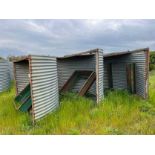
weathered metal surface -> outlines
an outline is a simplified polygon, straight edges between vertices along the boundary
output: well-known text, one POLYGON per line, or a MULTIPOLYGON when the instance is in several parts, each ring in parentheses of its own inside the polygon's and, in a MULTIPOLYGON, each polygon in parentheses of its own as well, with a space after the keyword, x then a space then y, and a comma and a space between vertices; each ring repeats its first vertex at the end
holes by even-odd
MULTIPOLYGON (((97 100, 97 102, 99 102, 103 96, 103 73, 104 69, 103 62, 103 54, 102 50, 98 49, 94 49, 89 51, 71 55, 65 56, 57 59, 58 67, 58 75, 59 89, 61 89, 64 84, 67 80, 73 73, 76 70, 88 70, 96 72, 96 81, 91 87, 89 91, 90 93, 95 95, 97 100)), ((78 82, 74 87, 72 90, 76 92, 79 92, 81 87, 84 83, 84 78, 82 81, 82 79, 78 81, 78 82)))
POLYGON ((9 66, 10 77, 12 81, 13 79, 14 81, 14 77, 13 66, 13 62, 8 62, 9 66))
POLYGON ((112 69, 112 64, 110 63, 108 64, 107 65, 107 71, 108 77, 107 75, 108 79, 108 88, 112 89, 113 87, 113 82, 112 69))
POLYGON ((95 51, 102 50, 97 48, 95 49, 90 50, 83 52, 77 52, 74 54, 66 55, 62 57, 58 57, 58 59, 72 58, 75 57, 88 56, 93 55, 97 52, 95 51))
MULTIPOLYGON (((136 94, 144 98, 146 98, 148 93, 148 88, 147 90, 148 84, 148 80, 145 79, 148 79, 148 68, 147 53, 146 49, 142 49, 142 51, 138 50, 137 52, 136 50, 133 52, 121 55, 105 57, 104 60, 105 71, 107 71, 107 65, 108 63, 112 63, 112 69, 113 83, 113 87, 116 89, 127 89, 127 82, 126 71, 126 67, 125 67, 127 63, 135 63, 135 72, 136 90, 136 94), (147 66, 147 70, 146 68, 147 66)), ((107 83, 108 75, 107 77, 108 73, 104 74, 104 85, 107 86, 103 88, 109 87, 108 86, 107 83)))
POLYGON ((22 60, 24 61, 15 62, 14 65, 14 74, 16 86, 16 94, 18 95, 29 83, 29 61, 27 60, 22 60))
POLYGON ((7 90, 10 86, 11 82, 11 75, 10 72, 11 74, 9 66, 9 62, 6 60, 1 59, 0 62, 0 92, 7 90))
POLYGON ((17 93, 18 94, 30 83, 31 92, 32 106, 32 111, 33 121, 38 120, 57 108, 59 104, 58 84, 57 69, 56 59, 55 57, 45 56, 41 56, 31 55, 27 57, 26 57, 20 61, 14 62, 14 68, 16 85, 17 93))
POLYGON ((131 50, 120 52, 116 52, 104 53, 104 57, 118 56, 120 56, 128 54, 137 53, 143 51, 149 51, 149 48, 140 48, 142 49, 138 49, 130 51, 131 50))
POLYGON ((135 73, 135 64, 133 63, 129 63, 131 64, 126 64, 126 68, 127 80, 127 88, 130 93, 135 94, 136 92, 136 88, 135 73))
POLYGON ((135 63, 136 67, 135 65, 136 86, 136 93, 144 98, 147 98, 148 90, 147 88, 148 84, 148 74, 149 70, 145 68, 147 68, 147 51, 141 51, 143 52, 133 53, 130 55, 130 61, 131 63, 135 63))
POLYGON ((57 108, 59 105, 58 83, 57 70, 56 57, 42 56, 31 56, 30 61, 30 70, 31 86, 32 92, 33 110, 33 114, 34 120, 40 119, 41 118, 57 108))
POLYGON ((103 90, 104 86, 103 78, 104 72, 104 70, 103 59, 104 61, 103 56, 103 51, 98 49, 96 53, 96 85, 97 89, 96 87, 97 99, 97 103, 99 103, 104 96, 104 88, 103 90))
POLYGON ((116 89, 127 89, 127 84, 126 69, 126 64, 124 63, 113 63, 112 66, 112 72, 113 84, 113 88, 116 89))
POLYGON ((77 82, 80 87, 80 83, 81 79, 86 81, 90 75, 91 75, 92 71, 82 70, 75 70, 73 73, 68 79, 62 87, 60 91, 61 92, 65 92, 71 90, 69 91, 76 89, 77 84, 76 86, 76 84, 77 82), (75 89, 72 89, 73 88, 75 89))
MULTIPOLYGON (((62 87, 73 73, 76 70, 81 70, 96 71, 96 58, 95 53, 94 55, 90 55, 82 57, 78 57, 77 59, 77 57, 61 59, 58 58, 57 60, 58 68, 58 77, 59 89, 63 88, 62 87)), ((79 92, 79 87, 80 89, 83 84, 84 79, 83 81, 82 79, 78 85, 78 87, 74 87, 73 91, 78 92, 79 92)), ((96 85, 93 85, 90 89, 89 91, 93 94, 96 95, 96 85)))

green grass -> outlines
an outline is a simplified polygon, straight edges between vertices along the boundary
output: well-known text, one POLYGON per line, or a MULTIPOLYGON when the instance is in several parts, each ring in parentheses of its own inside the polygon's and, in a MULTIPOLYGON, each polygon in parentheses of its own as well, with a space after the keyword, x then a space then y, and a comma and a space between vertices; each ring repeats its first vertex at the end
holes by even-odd
POLYGON ((106 97, 99 106, 96 106, 94 102, 88 98, 80 97, 75 94, 69 93, 61 97, 60 108, 56 111, 50 114, 46 117, 38 122, 33 126, 31 122, 31 117, 26 113, 22 113, 15 110, 14 105, 15 90, 14 86, 8 91, 0 94, 0 134, 155 134, 155 71, 150 72, 150 87, 149 91, 150 95, 149 99, 147 101, 143 100, 137 96, 131 95, 124 91, 118 91, 108 92, 106 97))

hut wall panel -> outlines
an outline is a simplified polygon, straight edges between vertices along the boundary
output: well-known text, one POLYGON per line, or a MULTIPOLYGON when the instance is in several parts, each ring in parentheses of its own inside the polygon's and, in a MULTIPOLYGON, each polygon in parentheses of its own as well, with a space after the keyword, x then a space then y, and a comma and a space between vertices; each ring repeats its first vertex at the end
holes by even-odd
POLYGON ((15 69, 14 67, 15 71, 15 77, 17 90, 17 94, 18 94, 28 85, 29 81, 29 74, 28 76, 29 72, 29 62, 27 61, 23 61, 21 62, 15 62, 14 65, 15 69))
POLYGON ((127 89, 127 85, 126 74, 126 64, 124 63, 117 63, 119 64, 115 63, 113 64, 112 65, 112 70, 113 84, 113 88, 116 89, 127 89))
POLYGON ((105 73, 104 76, 104 83, 105 87, 103 88, 108 88, 108 85, 107 66, 108 63, 112 63, 113 73, 113 82, 114 88, 119 89, 125 89, 127 88, 126 75, 126 68, 125 68, 127 63, 134 63, 136 64, 135 68, 136 76, 136 94, 144 98, 146 98, 146 94, 148 90, 147 89, 148 83, 148 79, 146 82, 147 77, 146 76, 148 71, 146 69, 146 51, 142 51, 140 52, 136 52, 120 56, 114 57, 104 58, 105 73))
POLYGON ((13 67, 13 63, 12 62, 8 62, 10 75, 11 80, 14 80, 14 76, 13 67))
POLYGON ((103 57, 103 52, 98 51, 100 52, 96 53, 98 56, 98 65, 97 63, 98 67, 97 65, 98 69, 98 102, 100 102, 104 95, 103 96, 104 92, 103 87, 104 87, 103 78, 104 72, 103 57))
POLYGON ((135 68, 136 76, 136 90, 137 94, 143 97, 144 98, 145 98, 148 96, 145 94, 149 92, 147 92, 148 90, 147 91, 148 81, 148 80, 147 81, 144 79, 148 79, 146 76, 147 73, 145 72, 149 72, 146 69, 146 52, 144 51, 141 52, 133 53, 129 56, 130 62, 135 62, 136 64, 136 70, 135 68))
POLYGON ((104 83, 103 82, 104 85, 104 89, 109 88, 108 81, 108 67, 106 63, 104 63, 104 81, 103 79, 104 83))
POLYGON ((9 69, 9 65, 7 60, 0 60, 0 92, 7 90, 10 86, 11 80, 10 72, 9 69))
POLYGON ((31 78, 32 84, 31 84, 33 104, 33 110, 34 120, 37 120, 43 117, 52 111, 56 109, 59 105, 58 85, 57 68, 56 58, 52 57, 40 56, 31 56, 30 62, 31 66, 31 78))
MULTIPOLYGON (((65 83, 68 79, 73 73, 76 70, 85 70, 96 71, 95 66, 96 68, 96 59, 95 55, 90 55, 92 56, 80 57, 75 57, 63 59, 57 59, 58 69, 58 77, 59 89, 61 89, 61 88, 65 83)), ((73 90, 77 92, 78 90, 79 92, 79 87, 80 89, 83 83, 83 80, 82 80, 78 82, 81 82, 76 85, 76 87, 75 85, 73 90)), ((93 84, 89 91, 93 94, 96 95, 96 84, 93 84)))

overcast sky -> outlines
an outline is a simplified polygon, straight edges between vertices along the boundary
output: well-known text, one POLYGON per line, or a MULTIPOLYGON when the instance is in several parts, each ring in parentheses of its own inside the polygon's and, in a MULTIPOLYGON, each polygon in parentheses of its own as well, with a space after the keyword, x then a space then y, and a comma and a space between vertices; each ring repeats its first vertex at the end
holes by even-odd
POLYGON ((155 50, 155 20, 67 20, 62 20, 0 20, 0 56, 16 55, 37 54, 58 56, 62 56, 62 55, 86 50, 96 48, 102 48, 106 52, 122 51, 140 48, 150 47, 151 50, 155 50))

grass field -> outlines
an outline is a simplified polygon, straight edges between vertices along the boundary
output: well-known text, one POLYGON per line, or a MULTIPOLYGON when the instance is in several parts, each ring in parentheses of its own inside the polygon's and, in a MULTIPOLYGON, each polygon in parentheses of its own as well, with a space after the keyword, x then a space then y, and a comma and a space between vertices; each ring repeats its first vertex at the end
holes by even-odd
POLYGON ((22 113, 15 110, 14 105, 15 88, 13 87, 8 91, 0 94, 0 134, 155 134, 155 71, 150 72, 150 95, 149 100, 145 101, 134 95, 130 95, 124 91, 117 91, 109 92, 106 97, 99 106, 95 106, 94 102, 92 100, 81 97, 74 94, 67 94, 61 98, 61 105, 59 109, 53 113, 49 114, 47 117, 36 123, 34 127, 31 122, 31 118, 28 113, 22 113))

